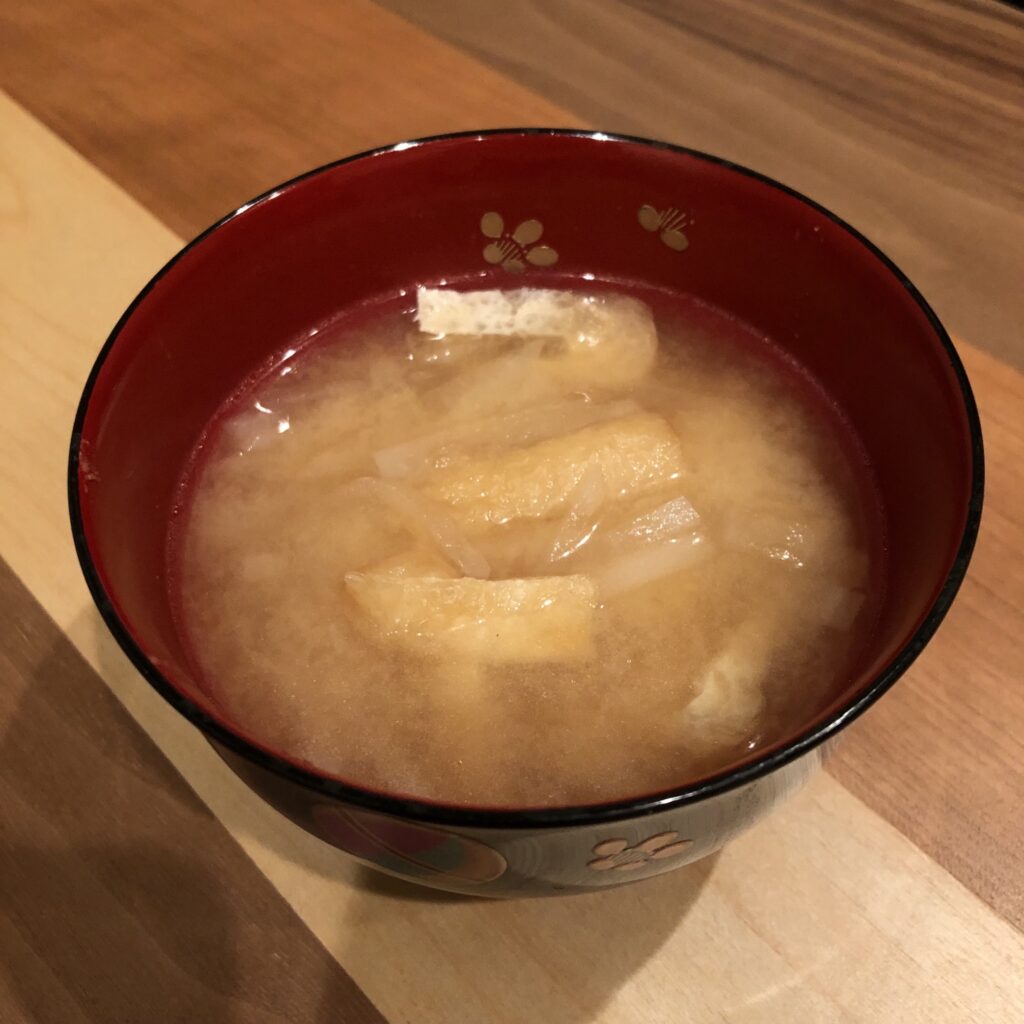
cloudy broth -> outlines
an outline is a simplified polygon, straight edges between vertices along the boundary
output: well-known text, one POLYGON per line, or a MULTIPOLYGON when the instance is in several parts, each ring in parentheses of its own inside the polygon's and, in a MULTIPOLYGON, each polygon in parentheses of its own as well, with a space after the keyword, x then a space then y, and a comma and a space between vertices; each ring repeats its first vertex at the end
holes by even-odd
POLYGON ((641 303, 605 292, 487 294, 472 311, 448 295, 420 296, 424 326, 456 326, 456 331, 419 330, 414 311, 389 305, 337 323, 251 381, 213 423, 182 486, 187 500, 170 548, 183 628, 204 685, 225 715, 260 742, 354 784, 448 802, 535 806, 610 800, 670 787, 724 767, 791 733, 826 705, 848 681, 852 655, 871 626, 880 554, 878 514, 866 466, 845 425, 808 378, 756 334, 696 302, 641 303))

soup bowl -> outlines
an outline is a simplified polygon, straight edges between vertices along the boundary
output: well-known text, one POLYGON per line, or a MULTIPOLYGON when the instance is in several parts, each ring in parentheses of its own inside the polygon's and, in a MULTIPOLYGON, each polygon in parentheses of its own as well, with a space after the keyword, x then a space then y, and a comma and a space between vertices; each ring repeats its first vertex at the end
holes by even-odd
POLYGON ((416 882, 463 893, 506 896, 590 891, 641 879, 707 855, 763 816, 817 766, 831 741, 902 676, 940 625, 965 574, 980 519, 983 471, 980 425, 964 369, 944 328, 906 277, 864 237, 817 204, 765 176, 704 154, 649 140, 576 131, 522 129, 449 135, 390 146, 323 166, 246 203, 194 240, 155 275, 114 327, 88 379, 74 425, 69 468, 70 524, 85 577, 107 626, 145 679, 205 735, 240 778, 292 821, 371 866, 416 882), (537 808, 459 805, 375 790, 322 773, 284 750, 272 749, 227 717, 204 689, 175 623, 173 587, 166 560, 169 527, 179 510, 178 481, 205 426, 242 381, 284 348, 302 343, 339 311, 390 296, 412 295, 416 285, 452 282, 477 287, 565 285, 590 280, 692 296, 750 325, 783 349, 817 379, 857 435, 870 461, 883 511, 886 565, 878 582, 878 621, 828 707, 810 709, 785 738, 705 778, 679 778, 677 787, 596 805, 537 808))

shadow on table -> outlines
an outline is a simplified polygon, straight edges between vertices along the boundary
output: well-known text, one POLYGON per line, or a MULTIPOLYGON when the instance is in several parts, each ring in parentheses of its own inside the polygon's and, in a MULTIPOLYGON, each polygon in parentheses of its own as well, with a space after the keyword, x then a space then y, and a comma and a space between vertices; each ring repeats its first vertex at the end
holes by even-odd
MULTIPOLYGON (((395 956, 404 961, 396 970, 397 980, 408 988, 406 1002, 435 1008, 423 1017, 454 1022, 498 1021, 519 1022, 557 1021, 561 1024, 589 1024, 680 926, 714 870, 717 855, 636 884, 579 895, 513 900, 496 900, 446 896, 361 867, 355 881, 360 889, 341 926, 342 961, 353 954, 361 932, 386 916, 395 956), (425 987, 435 978, 433 992, 425 987)), ((332 1019, 325 1011, 322 1024, 332 1019)))
POLYGON ((2 881, 6 914, 19 937, 6 939, 0 970, 7 974, 6 988, 17 995, 27 1019, 39 1024, 86 1021, 213 1019, 240 1024, 246 1018, 234 1010, 238 979, 233 920, 218 896, 216 881, 187 857, 161 847, 113 844, 90 846, 17 846, 2 850, 2 881))
MULTIPOLYGON (((331 946, 341 963, 358 978, 372 978, 371 990, 385 1010, 399 1006, 409 1019, 474 1024, 484 1021, 520 1024, 555 1021, 559 1024, 590 1024, 679 928, 713 873, 718 854, 640 883, 578 895, 501 901, 447 893, 406 882, 361 865, 282 820, 259 830, 259 840, 309 873, 321 876, 337 886, 339 908, 336 937, 331 946)), ((325 990, 316 1024, 336 1024, 339 1003, 325 990)))
MULTIPOLYGON (((64 852, 27 848, 14 852, 24 891, 45 895, 27 914, 58 921, 63 906, 69 933, 54 971, 89 993, 102 1009, 95 1020, 117 1019, 127 979, 165 1000, 167 1021, 182 1015, 231 1023, 268 1019, 259 1011, 282 1012, 283 1019, 330 1024, 376 1019, 371 1010, 354 1008, 351 979, 328 959, 307 930, 294 921, 282 936, 273 934, 274 915, 244 902, 256 883, 238 883, 237 874, 254 874, 276 900, 263 877, 66 641, 62 637, 32 673, 32 682, 0 742, 0 766, 13 762, 32 771, 15 785, 43 818, 59 811, 58 836, 71 834, 64 852), (31 744, 32 732, 65 735, 68 757, 82 769, 62 784, 31 744), (115 837, 147 836, 148 842, 116 842, 115 837), (68 882, 46 887, 50 875, 68 882), (215 863, 228 857, 229 869, 215 863)), ((385 1002, 388 991, 414 1020, 589 1023, 680 926, 713 870, 714 857, 634 885, 576 896, 507 901, 459 897, 405 883, 359 865, 261 805, 232 821, 281 856, 338 886, 337 958, 385 1002)), ((93 630, 99 638, 104 674, 134 672, 92 612, 68 630, 74 637, 93 630)), ((40 1021, 78 1019, 56 1015, 40 1021)))
MULTIPOLYGON (((0 1018, 50 1024, 123 1021, 264 1024, 320 1020, 325 998, 347 1010, 332 1019, 354 1024, 380 1020, 372 1008, 86 662, 13 577, 0 565, 0 800, 0 1018)), ((104 628, 90 611, 71 626, 73 635, 104 628)), ((134 672, 109 641, 110 671, 134 672)))

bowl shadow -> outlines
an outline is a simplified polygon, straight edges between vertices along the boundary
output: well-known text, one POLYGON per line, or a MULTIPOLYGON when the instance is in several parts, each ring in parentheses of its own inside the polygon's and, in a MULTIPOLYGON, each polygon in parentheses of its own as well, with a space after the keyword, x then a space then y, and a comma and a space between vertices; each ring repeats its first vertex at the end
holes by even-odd
POLYGON ((341 961, 355 961, 368 933, 379 936, 381 956, 387 951, 397 961, 391 974, 407 1014, 413 1003, 422 1019, 458 1022, 500 1021, 504 1024, 534 1024, 538 1021, 557 1021, 561 1024, 587 1024, 598 1019, 626 984, 685 922, 686 916, 711 877, 718 854, 632 885, 579 895, 500 900, 453 896, 430 890, 361 867, 353 877, 354 894, 337 929, 341 961))
MULTIPOLYGON (((478 1022, 485 1019, 511 1024, 549 1020, 577 1024, 596 1020, 623 987, 681 926, 710 878, 719 854, 633 884, 574 895, 503 900, 453 894, 403 881, 366 866, 307 833, 246 791, 249 798, 227 825, 233 830, 247 830, 257 841, 313 879, 326 882, 323 893, 328 905, 316 929, 334 956, 389 1018, 478 1022)), ((76 622, 70 633, 91 628, 100 633, 98 647, 103 673, 131 671, 98 616, 90 612, 87 622, 76 622)), ((337 1021, 346 997, 326 974, 317 995, 317 1024, 337 1021)))
MULTIPOLYGON (((230 1024, 320 1020, 324 1004, 346 1007, 344 1019, 355 1024, 380 1024, 381 1018, 348 976, 327 953, 64 634, 5 566, 0 562, 0 678, 0 947, 0 1017, 50 1024, 92 1021, 219 1021, 230 1024)), ((67 628, 79 637, 103 632, 99 650, 104 672, 134 673, 91 607, 67 628)))

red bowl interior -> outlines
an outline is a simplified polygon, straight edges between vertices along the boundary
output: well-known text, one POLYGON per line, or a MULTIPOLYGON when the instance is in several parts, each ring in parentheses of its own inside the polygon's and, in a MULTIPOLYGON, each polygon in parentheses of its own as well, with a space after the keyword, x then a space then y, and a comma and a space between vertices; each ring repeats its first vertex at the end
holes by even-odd
MULTIPOLYGON (((200 434, 223 400, 259 365, 344 308, 444 277, 516 280, 482 258, 481 214, 497 210, 508 225, 537 218, 559 257, 555 269, 529 268, 528 283, 585 274, 691 294, 749 323, 786 350, 816 377, 844 413, 870 457, 881 494, 888 544, 885 596, 871 649, 863 652, 855 678, 838 702, 785 743, 784 756, 822 739, 877 695, 908 665, 938 624, 965 570, 981 509, 981 445, 976 413, 962 367, 941 325, 898 270, 851 229, 814 204, 764 178, 709 157, 662 145, 599 135, 537 131, 456 136, 403 145, 340 162, 292 182, 243 207, 197 240, 157 275, 115 328, 86 387, 72 444, 70 483, 73 527, 87 577, 107 622, 146 676, 202 727, 245 754, 261 756, 250 739, 221 719, 192 676, 173 618, 165 565, 168 526, 176 512, 176 484, 200 434), (688 215, 686 251, 674 252, 638 224, 638 209, 676 207, 688 215)), ((271 765, 292 772, 284 753, 271 765)))

